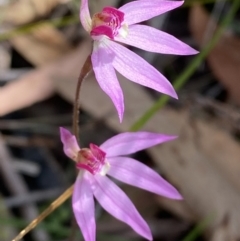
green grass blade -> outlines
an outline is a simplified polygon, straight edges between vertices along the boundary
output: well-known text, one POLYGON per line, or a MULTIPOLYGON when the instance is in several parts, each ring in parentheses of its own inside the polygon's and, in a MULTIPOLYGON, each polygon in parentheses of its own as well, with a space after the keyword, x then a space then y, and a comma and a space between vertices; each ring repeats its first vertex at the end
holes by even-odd
MULTIPOLYGON (((174 82, 173 85, 176 90, 179 90, 188 80, 194 72, 208 55, 210 51, 211 51, 218 41, 224 31, 224 30, 231 22, 240 6, 240 1, 238 0, 234 0, 230 10, 229 11, 225 16, 218 29, 211 40, 203 49, 193 60, 191 63, 174 82)), ((151 118, 154 114, 168 102, 169 98, 170 97, 164 96, 162 96, 154 103, 152 107, 146 111, 140 119, 134 123, 130 129, 132 131, 136 131, 142 128, 151 118)))
POLYGON ((206 229, 213 220, 215 217, 215 215, 213 214, 211 214, 208 216, 196 225, 185 237, 182 241, 193 241, 197 239, 206 229))

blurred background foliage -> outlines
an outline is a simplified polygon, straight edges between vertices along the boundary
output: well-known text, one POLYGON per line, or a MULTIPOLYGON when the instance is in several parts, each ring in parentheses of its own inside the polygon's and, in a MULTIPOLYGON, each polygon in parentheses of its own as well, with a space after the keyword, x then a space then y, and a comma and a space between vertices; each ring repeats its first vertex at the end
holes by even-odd
MULTIPOLYGON (((156 92, 128 82, 122 77, 119 78, 126 97, 126 112, 124 122, 120 125, 114 109, 109 100, 100 91, 92 74, 84 83, 81 95, 80 141, 82 146, 86 146, 91 142, 99 144, 118 132, 141 129, 179 135, 179 139, 172 143, 136 154, 136 158, 154 168, 181 191, 185 200, 181 202, 169 200, 120 184, 122 189, 129 195, 140 212, 150 225, 155 240, 166 241, 240 241, 240 184, 239 180, 240 168, 239 132, 240 76, 240 0, 186 0, 182 7, 150 20, 146 24, 170 33, 200 51, 196 56, 175 56, 154 54, 131 48, 163 73, 173 83, 179 94, 179 101, 170 100, 156 92)), ((9 241, 31 221, 35 218, 57 197, 74 182, 76 171, 73 163, 64 156, 59 138, 58 127, 63 126, 71 128, 72 116, 72 106, 77 77, 81 67, 91 48, 91 42, 79 23, 79 0, 0 0, 0 178, 0 241, 9 241)), ((71 208, 71 201, 68 200, 42 222, 29 234, 23 238, 27 241, 45 241, 82 240, 81 234, 75 223, 71 208)), ((98 221, 97 240, 129 241, 142 239, 128 227, 107 214, 96 203, 96 217, 98 221)), ((91 13, 99 11, 106 5, 119 7, 128 0, 89 0, 91 13)))

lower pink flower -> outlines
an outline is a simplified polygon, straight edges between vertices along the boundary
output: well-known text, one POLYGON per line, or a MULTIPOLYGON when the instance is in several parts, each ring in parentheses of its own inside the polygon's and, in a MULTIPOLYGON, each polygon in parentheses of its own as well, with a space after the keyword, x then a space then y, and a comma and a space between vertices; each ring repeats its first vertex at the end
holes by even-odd
POLYGON ((161 143, 175 139, 177 137, 147 132, 122 133, 111 138, 105 142, 99 147, 91 143, 89 148, 80 148, 75 137, 66 129, 60 127, 61 140, 64 146, 64 150, 65 154, 76 162, 76 166, 79 170, 79 174, 75 183, 72 200, 73 210, 78 224, 86 241, 96 241, 96 228, 94 206, 94 196, 104 209, 116 218, 126 223, 139 234, 148 240, 152 240, 151 230, 145 221, 138 212, 132 202, 120 188, 105 175, 108 175, 120 181, 172 199, 183 199, 178 191, 154 171, 145 165, 131 158, 122 156, 122 155, 131 154, 136 152, 161 143))

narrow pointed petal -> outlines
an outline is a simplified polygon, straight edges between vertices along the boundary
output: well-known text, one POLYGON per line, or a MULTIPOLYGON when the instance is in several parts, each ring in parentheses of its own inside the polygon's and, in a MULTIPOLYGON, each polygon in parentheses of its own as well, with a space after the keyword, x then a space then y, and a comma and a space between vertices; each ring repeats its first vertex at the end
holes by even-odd
POLYGON ((116 37, 115 36, 115 40, 150 52, 162 53, 164 54, 185 55, 189 55, 198 53, 198 52, 186 44, 182 42, 173 36, 161 31, 151 27, 143 25, 131 25, 133 26, 129 26, 128 33, 127 37, 125 38, 120 36, 116 37))
POLYGON ((122 190, 105 176, 99 176, 94 176, 95 181, 95 185, 92 186, 94 195, 102 207, 108 212, 116 218, 126 223, 131 226, 133 230, 142 236, 149 240, 152 240, 151 232, 147 224, 138 212, 135 207, 131 201, 122 190))
POLYGON ((142 58, 133 52, 129 50, 125 47, 112 41, 108 44, 108 48, 116 55, 113 61, 113 65, 116 70, 121 74, 130 80, 137 83, 155 90, 173 97, 177 99, 177 95, 173 87, 169 81, 159 72, 152 66, 142 58))
POLYGON ((63 147, 65 155, 74 160, 77 156, 77 154, 80 149, 80 148, 77 141, 76 137, 73 135, 66 129, 62 127, 60 127, 60 137, 63 144, 63 147))
POLYGON ((123 182, 143 189, 153 193, 173 199, 182 199, 182 197, 177 190, 157 173, 147 166, 131 158, 125 157, 114 157, 108 158, 109 164, 110 162, 111 167, 108 173, 111 176, 123 182))
POLYGON ((129 25, 142 22, 152 18, 159 15, 176 8, 180 6, 185 2, 183 1, 175 1, 155 0, 137 0, 139 1, 134 1, 126 4, 119 8, 120 11, 124 12, 124 22, 125 22, 129 25))
POLYGON ((83 26, 83 27, 86 31, 90 32, 91 28, 91 23, 92 21, 90 15, 88 3, 88 0, 81 0, 80 13, 80 20, 83 26))
POLYGON ((84 173, 83 172, 79 174, 75 183, 74 188, 72 200, 73 211, 77 222, 82 232, 85 241, 95 241, 96 239, 96 225, 95 220, 94 203, 93 194, 90 185, 89 181, 85 175, 83 175, 84 173))
POLYGON ((107 157, 115 157, 120 155, 124 155, 131 154, 144 149, 157 145, 161 143, 173 140, 177 137, 175 136, 171 136, 162 134, 147 132, 125 132, 127 133, 122 133, 115 136, 109 139, 100 146, 100 147, 103 151, 107 153, 107 157))
POLYGON ((117 110, 119 116, 120 122, 121 122, 123 118, 124 108, 124 100, 123 93, 117 78, 116 73, 112 65, 113 57, 114 59, 114 55, 113 53, 109 53, 107 48, 103 46, 101 46, 97 43, 94 43, 94 49, 91 58, 92 59, 93 69, 97 80, 100 86, 105 93, 110 97, 114 104, 117 110))

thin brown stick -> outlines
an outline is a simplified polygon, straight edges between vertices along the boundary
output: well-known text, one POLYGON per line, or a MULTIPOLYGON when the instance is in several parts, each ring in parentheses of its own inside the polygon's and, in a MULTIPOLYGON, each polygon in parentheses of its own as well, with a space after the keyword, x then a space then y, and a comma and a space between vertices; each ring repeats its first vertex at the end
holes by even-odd
POLYGON ((46 209, 35 219, 24 229, 11 241, 18 241, 20 240, 28 233, 33 229, 43 220, 52 212, 64 202, 72 195, 73 190, 73 186, 72 186, 66 190, 62 195, 53 202, 52 202, 50 206, 46 209))
POLYGON ((75 98, 73 110, 73 132, 77 139, 79 139, 79 130, 78 126, 79 122, 79 112, 80 104, 79 100, 80 96, 80 91, 83 80, 85 79, 91 70, 92 69, 91 56, 89 55, 86 60, 82 68, 79 76, 75 94, 75 98))

